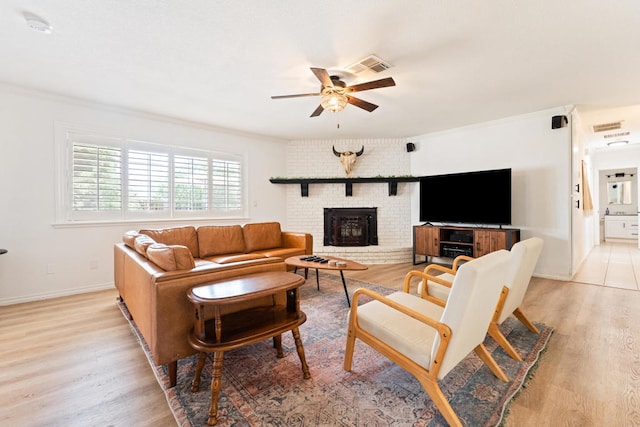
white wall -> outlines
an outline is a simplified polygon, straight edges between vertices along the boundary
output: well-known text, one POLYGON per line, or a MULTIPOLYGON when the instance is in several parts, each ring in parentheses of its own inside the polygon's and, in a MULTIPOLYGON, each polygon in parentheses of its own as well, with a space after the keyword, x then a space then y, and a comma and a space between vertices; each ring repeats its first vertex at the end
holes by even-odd
POLYGON ((56 122, 65 122, 110 134, 118 134, 141 140, 244 154, 248 164, 249 218, 236 218, 228 223, 276 220, 286 225, 286 208, 284 191, 269 182, 269 177, 279 175, 285 168, 286 141, 225 131, 192 123, 187 123, 76 101, 70 99, 26 91, 5 85, 0 87, 0 191, 2 203, 0 207, 0 248, 8 249, 8 253, 0 256, 0 305, 83 292, 113 286, 113 244, 119 241, 124 231, 145 226, 159 227, 177 224, 161 223, 146 224, 134 223, 114 225, 74 227, 54 227, 54 166, 54 127, 56 122))
MULTIPOLYGON (((536 276, 568 280, 571 276, 571 154, 571 127, 551 129, 551 117, 555 115, 567 115, 568 107, 563 107, 441 132, 418 136, 409 140, 416 142, 416 150, 411 156, 411 173, 417 176, 502 168, 512 168, 512 226, 521 229, 521 239, 536 236, 543 238, 545 245, 535 271, 536 276)), ((412 223, 418 224, 418 189, 414 188, 412 223)), ((482 201, 469 200, 469 208, 473 209, 476 203, 481 205, 482 201)))

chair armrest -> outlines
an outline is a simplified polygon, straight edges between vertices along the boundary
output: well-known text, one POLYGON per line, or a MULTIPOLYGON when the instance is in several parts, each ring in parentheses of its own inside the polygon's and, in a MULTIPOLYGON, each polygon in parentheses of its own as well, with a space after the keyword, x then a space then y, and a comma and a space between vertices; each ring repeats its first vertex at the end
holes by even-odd
POLYGON ((473 260, 474 258, 469 256, 463 255, 459 255, 459 256, 455 258, 453 264, 452 268, 454 272, 458 269, 461 263, 473 260))
POLYGON ((354 293, 352 297, 352 302, 351 313, 357 320, 357 314, 358 300, 360 295, 365 295, 386 305, 431 327, 437 331, 442 336, 451 336, 451 330, 447 325, 429 317, 412 309, 402 305, 380 294, 365 288, 358 288, 354 293))
POLYGON ((422 271, 426 274, 431 274, 431 271, 434 270, 444 273, 448 273, 454 275, 455 275, 456 271, 454 269, 443 266, 436 264, 431 264, 427 266, 426 266, 424 270, 422 271))
POLYGON ((420 297, 442 307, 446 306, 446 301, 431 295, 429 295, 428 290, 427 281, 430 280, 440 284, 447 287, 451 288, 452 283, 440 278, 428 274, 424 272, 416 271, 415 270, 407 273, 404 280, 403 292, 410 293, 411 281, 413 277, 419 277, 422 281, 422 285, 420 295, 420 297))

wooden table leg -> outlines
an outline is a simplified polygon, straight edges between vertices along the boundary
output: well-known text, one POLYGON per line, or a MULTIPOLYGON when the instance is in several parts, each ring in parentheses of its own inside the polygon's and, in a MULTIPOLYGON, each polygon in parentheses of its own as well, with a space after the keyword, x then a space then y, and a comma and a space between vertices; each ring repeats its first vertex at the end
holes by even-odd
POLYGON ((198 392, 201 381, 201 375, 206 359, 206 352, 200 352, 197 356, 196 366, 195 371, 194 377, 192 382, 191 391, 194 392, 198 392))
POLYGON ((218 407, 218 400, 221 387, 221 371, 223 359, 224 352, 220 351, 221 352, 214 352, 213 371, 212 375, 211 388, 211 402, 209 411, 207 425, 212 426, 217 423, 218 407))
POLYGON ((300 337, 299 331, 297 327, 292 329, 292 332, 298 354, 301 362, 303 374, 303 379, 307 379, 311 378, 310 372, 307 364, 303 346, 300 337))
POLYGON ((282 347, 282 339, 281 334, 280 334, 273 337, 274 348, 276 349, 278 358, 284 358, 284 353, 282 347))

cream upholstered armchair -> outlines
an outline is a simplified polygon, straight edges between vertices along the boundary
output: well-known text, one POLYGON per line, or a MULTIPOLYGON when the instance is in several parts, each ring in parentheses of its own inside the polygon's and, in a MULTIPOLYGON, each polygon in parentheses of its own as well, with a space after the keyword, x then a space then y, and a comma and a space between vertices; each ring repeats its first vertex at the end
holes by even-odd
MULTIPOLYGON (((537 236, 515 243, 511 249, 512 259, 506 281, 494 316, 488 330, 489 335, 515 360, 521 361, 522 359, 504 336, 498 327, 512 314, 518 319, 532 332, 538 334, 538 330, 523 312, 521 306, 534 270, 543 247, 543 240, 537 236)), ((448 296, 456 273, 461 264, 472 259, 463 255, 455 259, 451 269, 434 264, 427 266, 424 271, 429 276, 419 287, 421 295, 426 288, 428 295, 446 300, 448 296), (437 276, 433 276, 434 271, 442 273, 437 276), (423 288, 426 280, 427 287, 423 288)))
POLYGON ((432 297, 422 298, 410 292, 413 278, 425 279, 426 275, 419 271, 409 272, 405 278, 403 291, 393 293, 386 297, 364 288, 357 289, 354 293, 349 318, 348 334, 344 362, 344 370, 351 371, 353 355, 356 338, 361 340, 415 376, 450 425, 457 427, 462 425, 437 383, 473 350, 498 378, 507 383, 507 377, 482 344, 503 286, 511 257, 508 251, 500 250, 466 263, 459 268, 454 278, 447 303, 432 297), (360 297, 370 297, 374 300, 359 305, 360 297))

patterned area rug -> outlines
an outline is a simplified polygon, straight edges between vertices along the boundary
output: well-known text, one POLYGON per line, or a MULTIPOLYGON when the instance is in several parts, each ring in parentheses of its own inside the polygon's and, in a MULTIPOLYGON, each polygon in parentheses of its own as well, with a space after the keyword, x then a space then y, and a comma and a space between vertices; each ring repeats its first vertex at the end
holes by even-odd
MULTIPOLYGON (((278 359, 270 340, 225 353, 222 374, 222 386, 219 402, 219 426, 447 426, 446 422, 415 378, 361 342, 356 341, 352 372, 343 371, 343 363, 348 307, 339 276, 320 273, 320 291, 316 290, 315 275, 311 273, 307 282, 301 289, 301 308, 307 315, 307 322, 299 328, 312 378, 304 381, 299 360, 291 333, 283 334, 282 341, 285 358, 278 359)), ((552 328, 539 324, 540 335, 531 334, 518 320, 510 318, 500 326, 503 333, 521 355, 526 355, 523 362, 514 361, 488 337, 484 344, 511 380, 508 384, 498 380, 473 352, 440 382, 441 388, 465 426, 497 426, 503 420, 509 403, 523 386, 543 351, 552 333, 552 328)), ((177 386, 170 389, 166 368, 157 366, 152 362, 146 346, 133 323, 131 327, 138 337, 162 387, 179 426, 205 426, 209 407, 212 354, 207 360, 199 392, 191 393, 190 387, 195 365, 195 356, 179 361, 177 386)), ((350 296, 357 287, 365 287, 388 295, 392 290, 352 279, 347 279, 350 296)))

